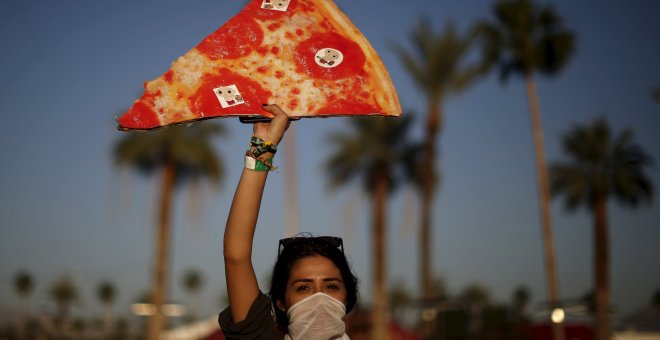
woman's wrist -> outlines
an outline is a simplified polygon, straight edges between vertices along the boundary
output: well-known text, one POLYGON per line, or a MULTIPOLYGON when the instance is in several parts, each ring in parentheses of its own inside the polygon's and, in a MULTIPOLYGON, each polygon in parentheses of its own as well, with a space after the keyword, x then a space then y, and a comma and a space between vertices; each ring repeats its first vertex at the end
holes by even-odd
POLYGON ((245 154, 245 168, 250 170, 259 171, 272 171, 278 168, 273 165, 273 161, 274 155, 277 151, 277 145, 273 143, 256 136, 252 136, 250 140, 250 145, 245 154))
POLYGON ((282 139, 284 134, 290 123, 287 114, 276 105, 270 105, 264 104, 263 109, 268 112, 272 113, 274 116, 270 122, 258 122, 253 125, 253 134, 250 140, 250 145, 245 155, 245 166, 249 169, 259 171, 272 171, 276 169, 272 162, 274 155, 277 151, 277 146, 282 139))

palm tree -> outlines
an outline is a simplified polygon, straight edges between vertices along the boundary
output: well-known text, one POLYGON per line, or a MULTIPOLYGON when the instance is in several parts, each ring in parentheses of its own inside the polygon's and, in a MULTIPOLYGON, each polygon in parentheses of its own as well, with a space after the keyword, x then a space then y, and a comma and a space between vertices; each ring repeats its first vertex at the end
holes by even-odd
POLYGON ((32 292, 34 288, 34 280, 31 274, 25 270, 21 270, 14 275, 14 288, 16 292, 19 296, 24 302, 26 304, 28 299, 32 292))
POLYGON ((563 137, 563 149, 570 159, 552 164, 550 171, 552 192, 557 195, 563 195, 567 209, 574 210, 583 205, 591 211, 593 217, 595 276, 595 290, 596 340, 609 339, 610 332, 609 321, 609 254, 608 215, 608 200, 615 197, 622 205, 633 208, 638 207, 641 202, 652 202, 654 192, 652 183, 643 169, 651 164, 651 159, 640 146, 633 142, 633 133, 629 129, 614 137, 607 122, 602 118, 587 126, 577 126, 563 137))
POLYGON ((157 338, 159 333, 163 328, 165 320, 161 308, 165 301, 169 263, 170 223, 171 200, 176 187, 188 182, 193 182, 203 179, 207 179, 216 184, 220 182, 223 172, 223 167, 211 144, 211 137, 225 133, 221 125, 206 122, 200 122, 188 127, 182 125, 174 126, 153 132, 130 132, 115 144, 114 153, 114 159, 119 167, 131 167, 146 175, 151 175, 157 170, 161 171, 162 179, 161 192, 157 210, 157 228, 154 241, 155 251, 155 262, 152 286, 153 302, 158 312, 150 319, 148 330, 148 339, 153 340, 157 338))
POLYGON ((531 296, 529 289, 525 286, 518 286, 514 291, 512 295, 512 299, 514 312, 514 316, 517 322, 527 319, 525 316, 527 307, 529 303, 531 296))
POLYGON ((484 309, 491 304, 491 297, 489 292, 486 287, 478 283, 471 283, 463 288, 458 297, 458 299, 463 305, 468 315, 468 332, 469 338, 475 338, 477 333, 482 327, 480 317, 482 314, 484 309))
POLYGON ((427 109, 425 127, 423 166, 419 174, 418 188, 422 197, 422 214, 419 237, 420 248, 420 282, 422 299, 432 299, 432 283, 433 279, 431 246, 432 212, 435 191, 438 181, 438 176, 435 163, 437 154, 436 147, 438 136, 442 131, 444 122, 443 105, 445 100, 448 96, 462 92, 482 74, 484 69, 482 63, 465 64, 465 60, 475 45, 477 36, 474 32, 463 36, 457 31, 453 22, 447 23, 444 30, 438 34, 434 33, 428 18, 422 18, 410 36, 414 51, 409 52, 399 45, 394 45, 394 49, 415 83, 425 96, 427 109))
MULTIPOLYGON (((548 185, 542 122, 534 75, 537 71, 547 75, 556 75, 567 63, 574 51, 574 33, 565 27, 563 20, 550 6, 541 7, 528 0, 500 0, 494 6, 493 10, 496 21, 491 23, 485 22, 479 24, 479 31, 486 40, 484 51, 491 65, 498 64, 501 80, 506 82, 513 73, 522 76, 525 82, 528 101, 535 154, 541 223, 544 246, 546 275, 549 301, 552 306, 556 305, 560 299, 558 288, 550 207, 550 195, 548 185)), ((562 324, 554 324, 553 333, 555 339, 564 339, 562 324)))
POLYGON ((651 299, 651 305, 656 308, 660 309, 660 289, 657 289, 653 295, 651 299))
MULTIPOLYGON (((153 305, 153 294, 150 293, 149 290, 145 290, 136 295, 133 301, 133 305, 140 304, 153 305)), ((138 325, 138 329, 137 334, 148 334, 149 330, 149 326, 148 319, 144 318, 140 318, 139 324, 138 325)), ((145 339, 141 336, 137 338, 145 339)), ((150 311, 144 310, 145 313, 150 311)))
MULTIPOLYGON (((190 296, 196 296, 204 286, 204 277, 199 270, 195 269, 188 269, 184 274, 182 283, 185 289, 190 296)), ((190 316, 190 320, 194 320, 194 315, 192 311, 192 306, 196 304, 191 297, 189 304, 190 316)))
POLYGON ((69 317, 71 305, 77 301, 79 297, 78 294, 77 289, 72 280, 67 276, 63 276, 54 283, 49 290, 49 294, 56 304, 58 311, 57 323, 61 331, 67 332, 69 328, 69 317))
POLYGON ((406 308, 412 305, 413 299, 409 291, 403 282, 397 282, 391 287, 389 292, 390 312, 396 319, 401 319, 406 308))
POLYGON ((75 333, 77 338, 81 338, 85 331, 87 327, 87 325, 84 319, 80 318, 77 318, 73 320, 72 324, 72 328, 75 333))
POLYGON ((109 332, 111 323, 111 308, 116 299, 117 295, 117 291, 114 284, 109 281, 102 281, 97 287, 96 294, 98 299, 104 307, 105 310, 103 320, 103 329, 105 333, 109 332))
POLYGON ((129 328, 129 323, 126 318, 122 317, 118 317, 114 322, 113 326, 111 339, 128 339, 130 338, 129 333, 130 335, 129 328))
POLYGON ((34 280, 31 274, 25 270, 21 270, 15 274, 13 284, 14 282, 14 288, 16 292, 20 297, 22 306, 21 311, 22 317, 21 326, 19 332, 21 336, 25 333, 25 329, 29 315, 28 300, 34 289, 34 280))
POLYGON ((374 271, 373 276, 374 287, 373 292, 373 339, 386 339, 389 304, 386 283, 386 255, 385 246, 387 203, 389 196, 406 173, 404 165, 411 145, 408 141, 408 132, 412 121, 408 114, 399 119, 370 117, 366 118, 352 118, 350 122, 349 131, 333 134, 330 139, 334 149, 327 161, 326 166, 329 176, 329 184, 333 187, 347 185, 358 176, 365 191, 373 197, 373 222, 372 226, 374 271))
POLYGON ((529 304, 531 298, 531 294, 527 286, 521 285, 513 290, 512 299, 512 305, 511 310, 513 326, 513 339, 524 339, 526 338, 523 325, 528 323, 529 319, 526 311, 529 304))

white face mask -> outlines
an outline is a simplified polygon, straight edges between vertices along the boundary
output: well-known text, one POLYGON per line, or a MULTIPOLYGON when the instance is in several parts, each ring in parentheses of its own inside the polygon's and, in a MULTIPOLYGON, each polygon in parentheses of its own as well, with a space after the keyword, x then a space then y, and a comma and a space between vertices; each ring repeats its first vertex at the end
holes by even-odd
POLYGON ((346 313, 345 305, 340 301, 326 294, 320 292, 312 295, 298 302, 289 308, 287 315, 289 319, 288 333, 284 338, 288 340, 306 339, 317 340, 329 340, 350 339, 345 333, 345 324, 343 320, 346 313))

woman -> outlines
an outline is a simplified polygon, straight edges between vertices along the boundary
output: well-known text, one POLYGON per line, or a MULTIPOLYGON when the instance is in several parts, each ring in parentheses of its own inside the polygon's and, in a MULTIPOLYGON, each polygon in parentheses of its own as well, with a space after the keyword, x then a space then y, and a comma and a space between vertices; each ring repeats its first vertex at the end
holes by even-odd
POLYGON ((246 164, 237 187, 227 221, 224 237, 224 256, 227 287, 230 306, 220 314, 219 322, 227 339, 346 339, 344 317, 354 307, 357 300, 357 280, 351 271, 344 255, 341 239, 334 237, 319 237, 315 238, 299 237, 280 240, 277 259, 273 271, 270 295, 264 295, 259 288, 251 259, 253 238, 268 170, 272 168, 272 158, 289 124, 288 116, 276 105, 264 105, 263 109, 275 115, 271 122, 254 124, 251 146, 246 155, 246 164))

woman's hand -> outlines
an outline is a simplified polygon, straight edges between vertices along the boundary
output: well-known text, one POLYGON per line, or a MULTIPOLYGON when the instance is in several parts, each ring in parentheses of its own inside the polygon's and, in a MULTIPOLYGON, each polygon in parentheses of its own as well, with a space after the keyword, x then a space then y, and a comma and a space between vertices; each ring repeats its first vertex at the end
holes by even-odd
POLYGON ((285 132, 288 128, 290 124, 289 118, 286 112, 284 112, 277 104, 268 105, 264 104, 263 109, 273 114, 274 118, 269 122, 261 122, 253 124, 253 135, 262 139, 267 142, 271 142, 275 145, 279 144, 285 132))

